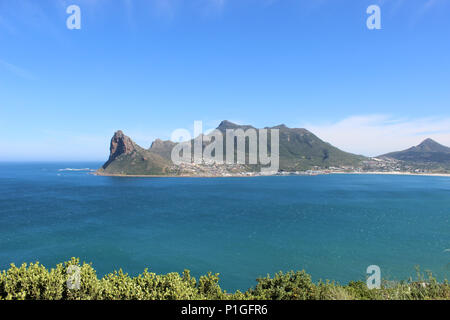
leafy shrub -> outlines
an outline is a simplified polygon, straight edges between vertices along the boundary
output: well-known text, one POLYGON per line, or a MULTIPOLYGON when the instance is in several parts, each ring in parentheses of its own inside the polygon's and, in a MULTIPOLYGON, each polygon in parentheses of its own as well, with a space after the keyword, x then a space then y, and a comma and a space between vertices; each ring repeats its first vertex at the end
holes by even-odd
POLYGON ((282 272, 276 273, 273 279, 268 275, 264 278, 257 279, 258 284, 256 285, 255 289, 250 290, 251 294, 258 299, 267 300, 308 300, 315 299, 317 295, 317 288, 313 283, 310 276, 304 271, 295 272, 291 271, 285 274, 282 272))
POLYGON ((186 269, 182 274, 176 273, 171 273, 164 275, 157 275, 146 270, 136 277, 131 277, 121 270, 112 272, 99 279, 91 264, 84 263, 80 264, 79 259, 72 259, 49 270, 38 263, 23 264, 17 268, 13 263, 9 269, 0 272, 0 300, 183 300, 256 300, 348 300, 352 299, 363 300, 399 300, 450 299, 450 286, 447 280, 439 284, 430 272, 426 277, 418 271, 417 281, 390 282, 384 281, 380 289, 369 289, 363 281, 352 281, 347 285, 343 286, 330 281, 314 283, 305 271, 278 272, 273 278, 268 275, 263 278, 259 278, 255 287, 243 292, 228 293, 219 287, 219 274, 209 273, 200 277, 198 281, 186 269), (71 266, 79 267, 80 281, 78 290, 67 288, 68 271, 71 266))

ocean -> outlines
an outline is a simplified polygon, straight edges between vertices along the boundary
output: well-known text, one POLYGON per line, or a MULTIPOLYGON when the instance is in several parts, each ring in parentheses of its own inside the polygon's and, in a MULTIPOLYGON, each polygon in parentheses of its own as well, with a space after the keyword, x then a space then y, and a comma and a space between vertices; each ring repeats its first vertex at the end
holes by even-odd
POLYGON ((440 281, 450 276, 450 177, 374 175, 349 175, 288 176, 241 178, 126 178, 93 176, 90 171, 76 171, 63 169, 97 169, 102 163, 0 163, 0 269, 7 269, 11 263, 39 262, 50 268, 73 257, 92 263, 100 276, 121 268, 132 276, 139 274, 146 268, 155 273, 181 272, 187 268, 196 277, 209 271, 220 274, 220 286, 228 291, 245 290, 256 284, 256 279, 279 271, 306 270, 315 281, 329 279, 345 284, 352 280, 366 280, 366 267, 374 264, 380 266, 382 278, 389 280, 405 280, 416 275, 415 267, 420 266, 421 271, 430 270, 440 281))

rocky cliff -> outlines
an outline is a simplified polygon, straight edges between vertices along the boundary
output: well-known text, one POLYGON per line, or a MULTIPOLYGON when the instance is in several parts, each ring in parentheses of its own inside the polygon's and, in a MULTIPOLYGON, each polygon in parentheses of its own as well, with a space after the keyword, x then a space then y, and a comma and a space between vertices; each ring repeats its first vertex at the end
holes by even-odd
POLYGON ((137 145, 134 141, 119 130, 114 135, 111 140, 110 147, 110 155, 108 160, 97 172, 98 174, 113 175, 166 175, 168 169, 171 165, 171 161, 165 158, 151 149, 147 150, 137 145))

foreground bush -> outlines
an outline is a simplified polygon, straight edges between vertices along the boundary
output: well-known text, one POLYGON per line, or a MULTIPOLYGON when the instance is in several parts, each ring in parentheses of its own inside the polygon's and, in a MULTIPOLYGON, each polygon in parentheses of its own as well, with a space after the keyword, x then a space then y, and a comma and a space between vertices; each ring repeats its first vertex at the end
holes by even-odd
POLYGON ((296 272, 278 273, 273 278, 269 276, 257 279, 257 285, 243 293, 238 291, 230 294, 220 288, 218 274, 208 274, 200 277, 197 281, 186 269, 182 274, 174 273, 159 275, 145 271, 137 277, 131 277, 119 270, 109 274, 99 279, 91 265, 84 263, 80 265, 79 259, 72 258, 72 260, 58 265, 50 270, 39 264, 24 264, 19 268, 14 265, 9 269, 0 273, 0 300, 23 300, 27 299, 38 300, 42 299, 51 300, 191 300, 220 300, 231 299, 242 300, 246 299, 277 300, 345 300, 356 299, 360 300, 437 299, 450 300, 450 286, 448 282, 440 283, 430 274, 426 278, 419 274, 417 281, 409 281, 397 283, 391 283, 385 282, 381 289, 368 289, 365 283, 361 281, 348 283, 345 287, 330 281, 325 282, 313 283, 310 276, 304 271, 296 272), (80 268, 79 286, 75 289, 69 289, 67 284, 68 276, 68 269, 75 265, 80 268))

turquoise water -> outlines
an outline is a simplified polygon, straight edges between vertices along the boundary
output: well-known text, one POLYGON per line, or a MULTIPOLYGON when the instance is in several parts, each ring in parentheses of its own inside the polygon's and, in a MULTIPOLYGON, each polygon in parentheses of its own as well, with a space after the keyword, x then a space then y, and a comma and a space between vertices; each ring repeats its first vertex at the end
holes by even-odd
POLYGON ((255 285, 256 278, 273 272, 304 269, 316 279, 333 279, 343 283, 353 280, 364 279, 367 266, 375 264, 380 266, 383 279, 405 279, 415 275, 414 267, 419 264, 423 270, 432 270, 439 279, 450 278, 450 178, 436 177, 373 175, 341 175, 235 178, 125 178, 97 177, 81 171, 57 171, 64 168, 99 168, 100 163, 37 163, 33 164, 0 164, 0 269, 6 269, 11 262, 17 263, 39 261, 49 267, 75 256, 92 263, 100 275, 120 268, 134 276, 146 268, 155 273, 180 272, 189 268, 195 276, 211 271, 221 273, 221 286, 227 290, 246 289, 255 285))

